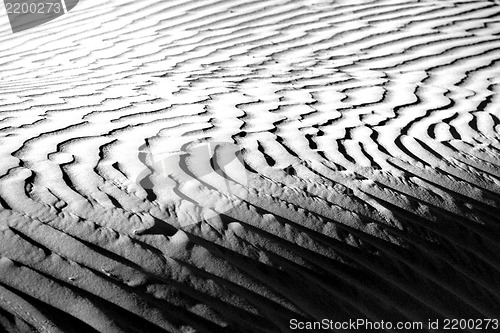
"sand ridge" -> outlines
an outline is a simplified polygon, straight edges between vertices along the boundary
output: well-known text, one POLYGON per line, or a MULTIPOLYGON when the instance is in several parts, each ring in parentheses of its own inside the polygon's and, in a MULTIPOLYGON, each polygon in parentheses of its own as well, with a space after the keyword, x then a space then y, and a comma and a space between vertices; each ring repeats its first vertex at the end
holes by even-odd
POLYGON ((290 318, 305 320, 364 318, 372 320, 422 320, 441 318, 497 318, 500 311, 498 220, 500 209, 500 129, 499 92, 500 7, 492 1, 346 1, 259 0, 245 1, 107 1, 96 3, 81 1, 71 12, 40 27, 13 34, 7 24, 0 25, 0 233, 0 324, 43 332, 288 332, 290 318), (192 160, 194 147, 204 143, 223 142, 242 149, 231 153, 233 168, 219 169, 220 153, 192 160), (161 168, 167 155, 178 168, 161 168), (197 177, 211 168, 214 177, 197 177))

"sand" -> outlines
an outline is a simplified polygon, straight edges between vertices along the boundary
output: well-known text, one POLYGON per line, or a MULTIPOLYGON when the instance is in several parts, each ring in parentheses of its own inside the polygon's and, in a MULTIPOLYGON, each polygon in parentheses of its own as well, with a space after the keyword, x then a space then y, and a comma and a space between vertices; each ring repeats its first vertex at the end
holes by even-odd
MULTIPOLYGON (((264 0, 81 1, 74 9, 49 23, 13 34, 5 14, 0 19, 0 332, 301 332, 292 323, 314 323, 326 319, 336 323, 358 320, 425 323, 420 332, 434 332, 427 322, 438 320, 442 330, 446 319, 500 319, 500 6, 493 1, 385 0, 264 0)), ((372 332, 374 328, 329 328, 315 331, 342 332, 372 332)), ((461 328, 459 332, 479 332, 476 326, 461 328)), ((482 332, 495 331, 482 322, 482 332)), ((395 328, 376 331, 404 332, 395 328)))

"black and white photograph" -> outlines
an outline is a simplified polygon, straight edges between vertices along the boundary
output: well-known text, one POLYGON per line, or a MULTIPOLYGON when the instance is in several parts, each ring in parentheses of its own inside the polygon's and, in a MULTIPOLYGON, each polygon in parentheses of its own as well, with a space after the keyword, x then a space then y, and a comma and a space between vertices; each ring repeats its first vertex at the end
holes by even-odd
POLYGON ((3 0, 0 10, 0 333, 291 333, 295 332, 410 333, 500 333, 500 0, 3 0))

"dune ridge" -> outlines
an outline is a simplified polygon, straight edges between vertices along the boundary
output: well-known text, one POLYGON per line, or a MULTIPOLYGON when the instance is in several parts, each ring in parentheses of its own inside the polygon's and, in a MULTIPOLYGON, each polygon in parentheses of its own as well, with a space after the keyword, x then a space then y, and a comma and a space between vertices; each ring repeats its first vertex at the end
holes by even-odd
POLYGON ((436 0, 378 1, 287 0, 107 1, 97 3, 82 1, 68 14, 42 26, 12 35, 7 24, 0 25, 0 148, 0 328, 10 332, 289 332, 289 319, 311 321, 325 318, 340 321, 356 318, 391 321, 423 321, 447 318, 500 318, 500 242, 500 101, 500 5, 491 1, 436 0), (217 169, 214 156, 192 162, 184 158, 196 142, 229 142, 241 148, 238 169, 217 169), (151 158, 178 154, 180 166, 171 174, 160 173, 151 158), (196 174, 205 168, 216 168, 217 177, 199 179, 196 174), (232 187, 230 192, 217 190, 223 179, 232 187))

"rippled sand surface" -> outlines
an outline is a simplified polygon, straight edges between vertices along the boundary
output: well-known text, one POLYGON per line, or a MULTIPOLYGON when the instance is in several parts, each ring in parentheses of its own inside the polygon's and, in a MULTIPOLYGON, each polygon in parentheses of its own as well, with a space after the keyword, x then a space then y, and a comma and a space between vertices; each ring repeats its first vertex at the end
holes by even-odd
POLYGON ((492 1, 388 0, 265 0, 101 1, 82 0, 72 11, 42 26, 13 34, 3 11, 0 31, 0 331, 13 332, 290 332, 290 319, 305 322, 366 318, 373 321, 424 321, 448 318, 500 318, 500 5, 492 1))

